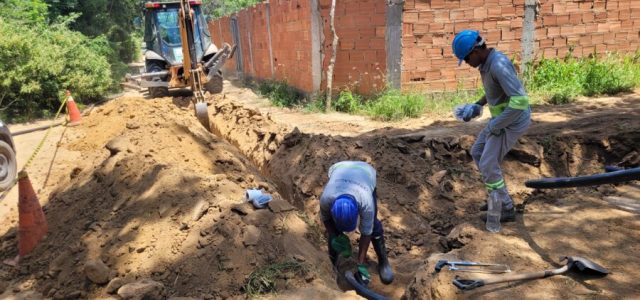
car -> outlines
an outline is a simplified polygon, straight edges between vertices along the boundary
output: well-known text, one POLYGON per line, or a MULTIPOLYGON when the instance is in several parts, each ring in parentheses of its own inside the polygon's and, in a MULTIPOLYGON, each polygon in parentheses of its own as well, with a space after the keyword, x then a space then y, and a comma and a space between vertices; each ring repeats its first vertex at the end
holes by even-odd
POLYGON ((17 175, 17 167, 15 147, 9 128, 0 119, 0 192, 4 191, 12 187, 17 175))

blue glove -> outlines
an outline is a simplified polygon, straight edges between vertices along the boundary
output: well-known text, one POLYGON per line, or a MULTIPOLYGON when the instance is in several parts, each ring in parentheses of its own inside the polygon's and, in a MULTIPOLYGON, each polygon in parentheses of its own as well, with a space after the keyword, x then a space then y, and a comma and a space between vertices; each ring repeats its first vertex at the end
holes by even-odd
POLYGON ((465 122, 469 122, 470 120, 479 116, 482 114, 482 106, 481 106, 477 104, 463 104, 465 105, 460 105, 455 108, 454 111, 454 116, 459 120, 461 120, 465 122))
POLYGON ((366 264, 358 264, 357 269, 357 271, 355 275, 357 281, 363 285, 366 286, 370 283, 371 277, 366 264))
POLYGON ((465 105, 463 110, 462 117, 463 121, 467 122, 476 117, 480 116, 483 107, 477 104, 468 104, 466 105, 465 105))

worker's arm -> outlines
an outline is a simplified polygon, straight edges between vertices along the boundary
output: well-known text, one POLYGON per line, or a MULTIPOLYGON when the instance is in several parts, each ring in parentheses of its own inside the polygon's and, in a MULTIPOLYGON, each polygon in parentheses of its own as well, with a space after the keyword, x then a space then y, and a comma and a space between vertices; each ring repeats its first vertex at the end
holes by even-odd
POLYGON ((358 251, 358 255, 357 260, 358 258, 358 264, 365 264, 366 262, 366 256, 369 246, 371 242, 371 235, 361 235, 360 238, 358 251))
POLYGON ((501 130, 507 127, 519 119, 529 110, 529 99, 522 84, 519 79, 511 62, 505 59, 491 69, 492 75, 502 88, 505 94, 509 97, 507 106, 501 114, 490 121, 488 127, 492 134, 500 134, 501 130))
POLYGON ((476 102, 474 103, 481 106, 483 106, 487 104, 487 100, 485 95, 483 95, 482 98, 481 98, 476 102))

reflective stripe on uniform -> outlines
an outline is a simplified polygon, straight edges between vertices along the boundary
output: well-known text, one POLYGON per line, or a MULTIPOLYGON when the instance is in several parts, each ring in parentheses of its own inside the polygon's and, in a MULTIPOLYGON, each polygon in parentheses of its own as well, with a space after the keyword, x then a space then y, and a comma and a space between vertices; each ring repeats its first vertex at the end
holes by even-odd
POLYGON ((493 183, 485 183, 486 186, 488 190, 492 191, 493 190, 500 189, 505 187, 505 184, 504 179, 500 179, 500 180, 493 183))
POLYGON ((508 104, 508 102, 504 102, 496 105, 489 105, 489 109, 492 117, 496 117, 500 115, 506 108, 508 104))
POLYGON ((515 109, 524 110, 528 108, 529 106, 529 98, 526 96, 511 96, 508 105, 508 107, 515 109))

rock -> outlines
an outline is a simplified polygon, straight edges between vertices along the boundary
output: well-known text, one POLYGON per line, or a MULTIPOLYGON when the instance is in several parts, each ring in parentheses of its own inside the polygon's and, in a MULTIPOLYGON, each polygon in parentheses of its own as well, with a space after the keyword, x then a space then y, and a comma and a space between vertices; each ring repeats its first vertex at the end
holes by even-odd
POLYGON ((458 260, 455 253, 433 253, 427 260, 426 264, 418 269, 413 279, 409 284, 406 289, 402 299, 455 299, 459 297, 458 292, 454 285, 451 284, 454 274, 453 272, 443 271, 435 273, 434 269, 438 260, 458 260))
POLYGON ((172 297, 167 300, 199 300, 199 298, 187 297, 172 297))
POLYGON ((84 268, 84 272, 88 279, 97 284, 104 284, 109 282, 110 269, 100 260, 90 260, 85 263, 84 268))
POLYGON ((400 152, 404 154, 408 154, 410 153, 409 149, 406 145, 398 143, 396 146, 396 147, 399 151, 400 152))
POLYGON ((455 249, 460 248, 469 243, 473 238, 477 234, 482 234, 478 230, 469 223, 462 223, 453 228, 446 238, 448 249, 455 249))
POLYGON ((423 135, 418 135, 412 134, 414 135, 409 135, 401 137, 402 140, 407 143, 414 143, 419 142, 423 140, 425 136, 423 135))
POLYGON ((274 199, 268 203, 269 208, 272 212, 277 213, 289 211, 296 209, 294 207, 286 201, 281 199, 274 199))
POLYGON ((84 294, 82 291, 73 291, 69 293, 68 292, 65 296, 65 299, 78 299, 83 298, 84 294))
POLYGON ((140 128, 140 125, 136 122, 132 121, 128 121, 126 124, 126 128, 129 129, 136 129, 140 128))
POLYGON ((509 155, 513 156, 515 159, 524 163, 538 167, 540 166, 543 155, 544 150, 542 146, 536 143, 525 138, 521 138, 514 146, 509 153, 509 155))
POLYGON ((461 148, 466 150, 469 151, 470 151, 475 141, 475 137, 470 135, 461 135, 459 139, 459 144, 461 148))
POLYGON ((438 186, 446 174, 447 174, 447 170, 440 170, 432 175, 430 178, 429 183, 433 186, 438 186))
POLYGON ((157 300, 164 299, 165 288, 163 284, 149 279, 144 279, 131 283, 127 284, 119 288, 117 294, 125 300, 157 300))
POLYGON ((112 279, 109 283, 106 288, 106 292, 109 294, 115 294, 118 289, 123 286, 126 282, 124 278, 117 277, 117 278, 112 279))
POLYGON ((184 223, 181 223, 180 227, 179 228, 180 231, 184 231, 189 229, 189 228, 188 224, 184 223))
POLYGON ((433 160, 433 152, 431 148, 425 148, 424 152, 420 155, 420 156, 426 160, 429 161, 433 160))
POLYGON ((210 206, 210 205, 207 201, 203 200, 199 200, 197 204, 195 206, 192 213, 192 221, 198 221, 208 210, 210 206))
POLYGON ((246 227, 243 237, 243 243, 245 246, 257 245, 258 241, 259 241, 261 236, 261 232, 260 229, 252 225, 250 225, 246 227))
POLYGON ((241 215, 248 215, 252 210, 249 206, 249 204, 247 203, 239 203, 237 204, 236 204, 231 207, 231 211, 235 212, 241 215))
POLYGON ((123 136, 119 136, 109 141, 104 147, 110 151, 110 155, 113 156, 120 152, 126 151, 126 150, 131 148, 132 146, 131 142, 130 141, 127 137, 123 136))

